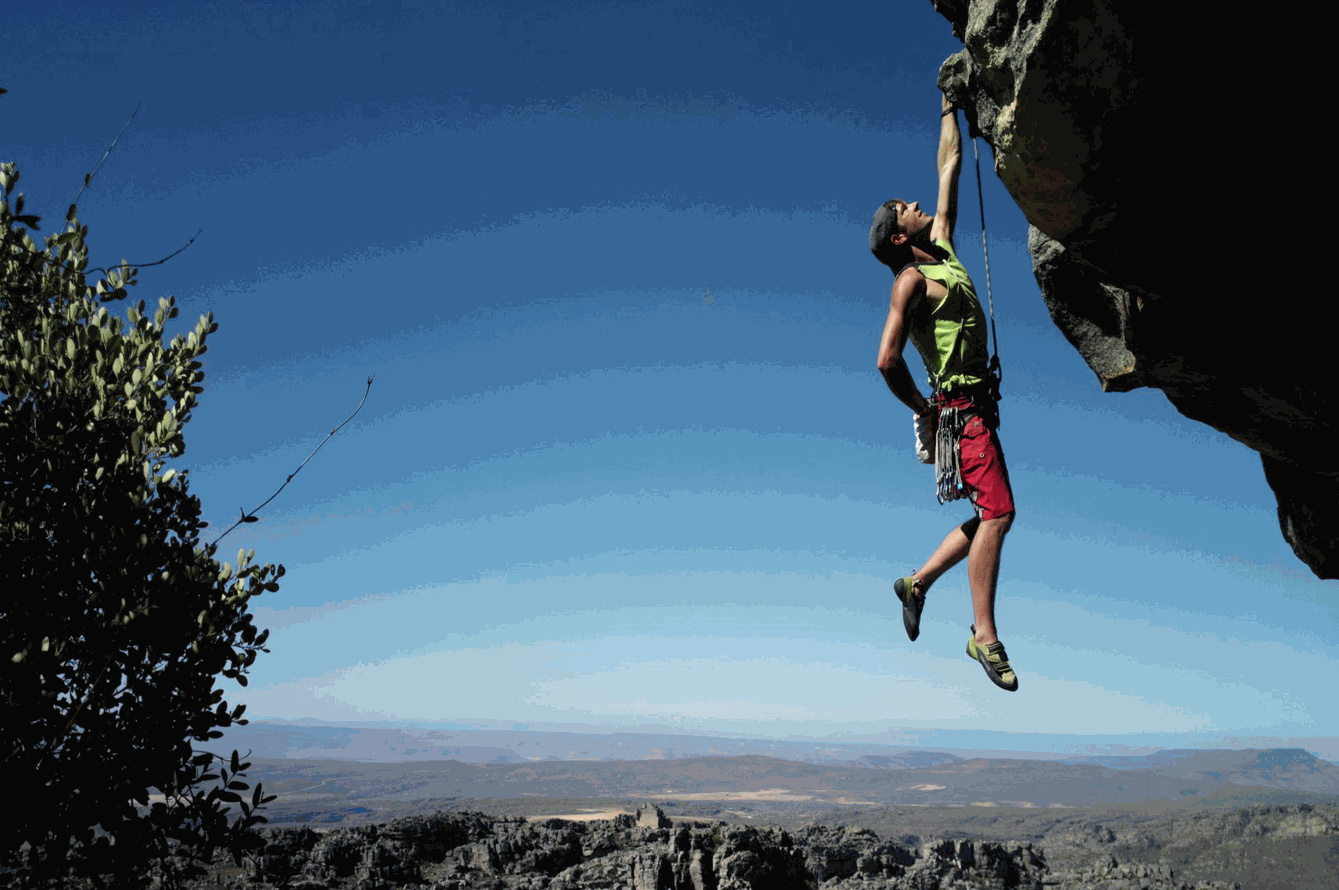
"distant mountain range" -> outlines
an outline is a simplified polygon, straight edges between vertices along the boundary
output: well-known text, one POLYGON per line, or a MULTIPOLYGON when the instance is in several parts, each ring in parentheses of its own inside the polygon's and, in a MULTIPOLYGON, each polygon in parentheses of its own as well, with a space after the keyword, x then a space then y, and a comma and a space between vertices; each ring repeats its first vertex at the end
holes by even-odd
POLYGON ((1148 770, 1170 778, 1206 782, 1221 781, 1237 785, 1255 786, 1330 794, 1339 793, 1339 766, 1296 748, 1261 750, 1168 750, 1145 756, 1125 757, 1090 756, 1066 758, 1066 763, 1089 764, 1116 770, 1148 770))
POLYGON ((251 750, 256 757, 275 758, 327 759, 384 763, 450 759, 468 763, 523 763, 541 761, 584 761, 663 760, 719 756, 762 755, 800 762, 837 764, 862 762, 865 766, 912 768, 961 759, 951 753, 882 745, 727 738, 676 734, 547 732, 523 730, 446 730, 400 727, 360 727, 305 723, 254 722, 227 732, 218 746, 251 750))
POLYGON ((913 747, 882 744, 732 738, 663 733, 606 733, 549 732, 520 729, 441 729, 389 726, 343 726, 310 721, 297 722, 265 721, 231 729, 216 745, 251 752, 254 757, 311 760, 324 759, 376 763, 453 760, 464 763, 513 764, 552 761, 627 761, 758 755, 797 762, 876 769, 919 769, 970 759, 1035 760, 1104 767, 1113 770, 1153 770, 1172 778, 1190 778, 1282 788, 1305 788, 1322 793, 1339 793, 1332 783, 1339 770, 1334 763, 1297 748, 1200 748, 1166 749, 1144 754, 1122 755, 990 750, 950 747, 913 747))
POLYGON ((627 811, 640 800, 657 801, 680 816, 762 818, 856 808, 932 807, 1087 808, 1158 802, 1189 806, 1339 802, 1339 766, 1299 749, 1235 750, 1166 750, 1139 756, 1075 755, 1062 758, 983 757, 923 749, 622 733, 602 735, 521 731, 443 731, 378 727, 301 726, 260 722, 227 734, 217 749, 250 751, 251 777, 281 795, 271 812, 275 823, 316 822, 354 824, 466 806, 498 808, 521 815, 556 815, 601 811, 627 811))
POLYGON ((740 805, 790 811, 847 806, 922 807, 1000 806, 1030 808, 1090 807, 1153 801, 1264 802, 1288 799, 1339 802, 1339 769, 1301 751, 1233 752, 1236 762, 1220 764, 1221 770, 1195 771, 1177 760, 1170 772, 1154 768, 1114 769, 1093 764, 999 759, 960 760, 916 768, 878 768, 812 764, 755 755, 661 760, 551 762, 484 764, 448 760, 369 764, 334 760, 256 759, 249 774, 280 794, 280 803, 314 811, 356 805, 371 813, 393 803, 398 815, 409 801, 512 800, 529 799, 675 802, 680 812, 726 809, 740 805))

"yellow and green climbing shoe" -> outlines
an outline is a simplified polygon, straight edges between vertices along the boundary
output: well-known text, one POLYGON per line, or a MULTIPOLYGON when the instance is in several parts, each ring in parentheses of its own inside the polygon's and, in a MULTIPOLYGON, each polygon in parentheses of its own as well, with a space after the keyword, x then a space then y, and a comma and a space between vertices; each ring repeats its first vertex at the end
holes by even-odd
POLYGON ((999 687, 1008 691, 1016 691, 1018 687, 1017 677, 1009 663, 1003 643, 998 641, 981 645, 975 644, 975 631, 974 626, 966 648, 967 655, 981 664, 989 678, 999 687))
POLYGON ((925 595, 922 582, 914 576, 903 577, 894 581, 894 591, 903 605, 903 615, 904 627, 911 641, 915 641, 919 634, 919 625, 920 617, 925 601, 925 595))

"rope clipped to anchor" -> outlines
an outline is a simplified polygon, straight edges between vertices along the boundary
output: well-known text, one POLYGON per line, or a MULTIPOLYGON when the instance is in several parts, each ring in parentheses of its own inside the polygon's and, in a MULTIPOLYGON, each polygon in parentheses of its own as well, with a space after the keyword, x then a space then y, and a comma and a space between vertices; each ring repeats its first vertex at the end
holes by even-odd
POLYGON ((998 339, 995 322, 986 230, 983 193, 977 139, 973 135, 972 140, 975 170, 978 189, 978 198, 980 213, 984 263, 986 274, 988 302, 991 326, 992 355, 988 367, 989 384, 993 400, 998 403, 1002 378, 1002 368, 998 353, 998 339))

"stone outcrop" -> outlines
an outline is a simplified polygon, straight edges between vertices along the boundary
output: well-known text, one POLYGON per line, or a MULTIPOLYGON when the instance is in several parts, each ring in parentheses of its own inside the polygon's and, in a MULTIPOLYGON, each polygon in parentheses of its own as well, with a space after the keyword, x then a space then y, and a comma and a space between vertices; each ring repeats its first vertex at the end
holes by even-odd
MULTIPOLYGON (((1180 872, 1192 871, 1204 878, 1230 876, 1249 886, 1270 872, 1278 886, 1300 886, 1307 882, 1308 868, 1301 863, 1326 861, 1339 841, 1339 805, 1293 804, 1192 812, 1134 820, 1088 822, 1048 832, 1042 843, 1053 877, 1069 876, 1081 886, 1115 881, 1121 874, 1133 880, 1140 866, 1167 868, 1174 863, 1180 872), (1280 875, 1276 864, 1290 860, 1302 867, 1293 872, 1280 875)), ((1315 870, 1317 878, 1333 868, 1322 864, 1315 870)))
POLYGON ((1307 193, 1307 179, 1321 163, 1323 148, 1301 134, 1309 105, 1306 51, 1281 59, 1269 50, 1295 43, 1296 20, 1256 15, 1248 23, 1198 4, 1132 4, 1106 0, 931 0, 965 45, 940 68, 939 84, 994 150, 995 171, 1029 220, 1034 271, 1052 319, 1096 374, 1106 392, 1158 387, 1182 414, 1212 426, 1260 453, 1266 480, 1277 497, 1280 529, 1298 557, 1321 578, 1339 578, 1339 520, 1331 506, 1339 497, 1339 464, 1331 459, 1336 409, 1331 316, 1318 262, 1328 254, 1310 223, 1310 208, 1323 213, 1328 196, 1307 193))
MULTIPOLYGON (((1192 890, 1163 865, 1121 864, 1103 850, 1099 858, 1057 874, 1049 870, 1044 854, 1030 843, 954 839, 893 841, 861 828, 811 826, 791 832, 772 826, 674 824, 649 803, 632 816, 582 823, 553 819, 537 822, 472 813, 442 813, 320 833, 309 828, 264 830, 267 847, 245 862, 240 874, 222 855, 208 874, 187 886, 308 890, 392 890, 415 887, 433 890, 597 890, 908 890, 1088 888, 1162 890, 1192 890)), ((1234 885, 1201 883, 1197 890, 1230 890, 1234 885)))
POLYGON ((647 801, 637 811, 635 817, 637 826, 654 829, 667 828, 671 827, 671 821, 659 807, 647 801))
POLYGON ((1088 890, 1167 890, 1213 890, 1227 886, 1219 882, 1198 882, 1193 884, 1177 880, 1170 866, 1142 864, 1122 864, 1111 858, 1105 862, 1077 871, 1048 876, 1043 885, 1048 888, 1084 888, 1088 890))
MULTIPOLYGON (((187 859, 152 862, 141 886, 187 890, 409 890, 596 890, 968 890, 1063 888, 1067 890, 1239 890, 1243 887, 1274 886, 1310 890, 1333 887, 1334 857, 1339 850, 1339 803, 1216 808, 1170 814, 1117 810, 1098 820, 1062 814, 1026 824, 1008 819, 1025 838, 1011 839, 992 828, 989 836, 966 837, 966 825, 982 825, 974 814, 965 813, 962 824, 936 822, 952 838, 878 833, 865 827, 808 825, 794 828, 670 820, 653 804, 642 805, 637 814, 587 822, 492 817, 479 813, 444 812, 322 832, 309 827, 262 829, 263 846, 238 865, 222 850, 204 874, 194 874, 187 859)), ((17 873, 0 866, 0 887, 15 883, 17 873)), ((913 827, 899 813, 892 832, 913 827)))

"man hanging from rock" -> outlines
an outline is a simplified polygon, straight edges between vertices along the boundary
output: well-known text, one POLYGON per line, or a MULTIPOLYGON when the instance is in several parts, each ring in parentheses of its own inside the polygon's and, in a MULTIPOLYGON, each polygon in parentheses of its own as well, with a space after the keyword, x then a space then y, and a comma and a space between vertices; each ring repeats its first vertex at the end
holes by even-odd
POLYGON ((966 557, 975 622, 966 649, 998 687, 1015 692, 1019 683, 996 632, 995 602, 1002 544, 1016 512, 998 433, 997 390, 989 363, 986 320, 972 283, 952 246, 963 148, 955 110, 944 97, 937 157, 938 195, 934 217, 924 213, 917 202, 888 201, 876 211, 869 235, 870 251, 896 276, 876 363, 892 393, 915 413, 926 462, 935 461, 940 501, 969 497, 977 515, 953 529, 919 570, 896 581, 893 588, 903 604, 903 622, 911 641, 916 640, 927 593, 939 577, 966 557), (927 400, 918 390, 903 356, 909 338, 927 367, 932 395, 927 400))

